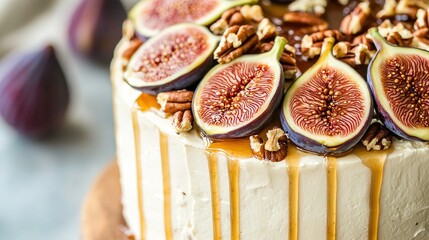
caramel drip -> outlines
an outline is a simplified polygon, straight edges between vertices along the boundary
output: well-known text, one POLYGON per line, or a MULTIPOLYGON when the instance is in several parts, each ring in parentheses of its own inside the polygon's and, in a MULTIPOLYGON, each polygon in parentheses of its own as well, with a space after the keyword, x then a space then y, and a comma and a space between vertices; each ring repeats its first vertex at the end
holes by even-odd
POLYGON ((139 110, 144 111, 148 111, 151 109, 160 109, 160 106, 157 101, 155 96, 150 95, 145 93, 143 93, 137 98, 136 103, 136 105, 139 110))
POLYGON ((329 157, 325 157, 327 162, 327 179, 328 187, 327 192, 328 190, 327 223, 327 239, 332 240, 336 239, 336 218, 337 196, 337 158, 327 156, 329 157))
POLYGON ((211 189, 212 209, 213 232, 213 240, 221 240, 220 207, 219 183, 218 174, 218 161, 216 153, 212 152, 209 152, 208 155, 209 164, 210 180, 211 189))
POLYGON ((370 201, 370 215, 368 231, 368 240, 378 240, 379 213, 380 215, 380 196, 382 184, 384 168, 384 164, 386 160, 388 155, 393 151, 393 147, 387 150, 381 151, 374 151, 368 152, 362 147, 358 147, 354 152, 371 171, 371 178, 370 201))
POLYGON ((161 156, 162 168, 163 182, 164 204, 164 218, 165 232, 166 240, 170 240, 174 237, 172 235, 171 216, 171 199, 170 176, 169 162, 168 147, 168 138, 166 134, 160 131, 160 138, 161 156))
POLYGON ((251 158, 253 155, 250 148, 250 143, 249 138, 240 138, 238 139, 230 139, 222 141, 216 141, 208 143, 208 145, 206 149, 212 152, 222 152, 226 154, 227 156, 237 158, 251 158))
POLYGON ((230 187, 230 204, 231 210, 230 208, 231 226, 231 240, 240 240, 240 210, 239 187, 239 161, 235 159, 228 158, 229 183, 230 187))
POLYGON ((287 171, 289 178, 289 240, 298 240, 299 220, 299 181, 300 159, 304 154, 297 149, 294 145, 289 144, 288 149, 288 154, 286 160, 288 164, 287 171))
POLYGON ((141 148, 140 150, 141 142, 140 130, 139 128, 137 110, 133 110, 132 113, 133 128, 134 134, 135 150, 136 162, 137 180, 137 184, 138 204, 139 210, 140 230, 140 234, 142 239, 146 238, 145 237, 145 223, 143 205, 142 181, 141 170, 141 148))

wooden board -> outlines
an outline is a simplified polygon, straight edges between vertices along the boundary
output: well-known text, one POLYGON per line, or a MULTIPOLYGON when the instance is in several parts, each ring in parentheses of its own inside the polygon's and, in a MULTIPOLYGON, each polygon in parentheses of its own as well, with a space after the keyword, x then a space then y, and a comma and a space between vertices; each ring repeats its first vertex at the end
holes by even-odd
POLYGON ((119 170, 116 162, 113 162, 102 171, 86 198, 82 215, 82 236, 83 240, 126 240, 133 239, 126 235, 127 228, 122 216, 122 210, 120 198, 121 196, 121 192, 119 180, 119 170))

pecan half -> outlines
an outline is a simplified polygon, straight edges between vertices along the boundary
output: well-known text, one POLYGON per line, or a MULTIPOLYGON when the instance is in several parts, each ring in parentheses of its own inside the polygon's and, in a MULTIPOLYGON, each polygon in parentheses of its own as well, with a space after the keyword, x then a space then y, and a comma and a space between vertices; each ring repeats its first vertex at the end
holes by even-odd
POLYGON ((278 162, 284 160, 287 154, 287 149, 288 139, 283 130, 279 128, 275 127, 267 132, 266 137, 267 135, 267 139, 265 142, 260 136, 256 135, 250 137, 250 146, 253 153, 255 157, 261 160, 268 160, 274 162, 278 162))
POLYGON ((369 64, 370 56, 367 46, 363 44, 354 44, 347 42, 339 42, 334 46, 333 51, 334 56, 352 66, 363 65, 369 64))
POLYGON ((214 52, 214 59, 217 59, 218 62, 223 64, 231 61, 246 53, 250 52, 259 42, 258 36, 256 34, 255 28, 251 25, 243 25, 241 26, 233 26, 228 28, 223 35, 220 42, 218 47, 214 52))
POLYGON ((193 91, 181 90, 176 91, 164 92, 158 94, 157 97, 157 101, 160 105, 163 112, 173 114, 179 111, 183 111, 191 109, 191 104, 193 95, 193 91))
POLYGON ((378 122, 373 122, 365 134, 362 140, 362 144, 366 147, 367 151, 374 150, 383 150, 388 149, 391 145, 393 137, 393 134, 383 125, 378 122))
POLYGON ((283 15, 283 20, 286 25, 291 25, 295 24, 304 25, 299 31, 303 34, 310 34, 312 33, 326 30, 328 27, 328 22, 327 22, 321 18, 316 16, 315 15, 303 12, 288 12, 283 15))
POLYGON ((355 7, 351 13, 344 17, 340 25, 340 31, 348 35, 354 35, 362 31, 365 25, 366 25, 366 21, 371 12, 370 3, 368 2, 361 2, 355 7))
POLYGON ((337 30, 326 30, 318 32, 317 32, 310 35, 305 35, 302 40, 301 45, 301 51, 303 55, 304 56, 310 58, 310 59, 320 55, 321 49, 323 44, 323 40, 327 37, 334 37, 336 41, 341 41, 345 38, 343 34, 337 30))
POLYGON ((172 123, 174 128, 177 133, 187 132, 191 130, 193 127, 193 116, 191 110, 187 110, 183 111, 177 111, 173 116, 173 121, 172 123))
POLYGON ((257 32, 258 37, 260 41, 264 41, 271 40, 275 38, 277 34, 276 26, 267 18, 263 18, 258 25, 257 32))
POLYGON ((225 11, 217 21, 210 26, 210 30, 215 34, 222 35, 225 31, 228 28, 235 25, 256 24, 260 22, 264 17, 262 9, 259 5, 254 5, 252 6, 246 5, 242 6, 239 6, 225 11))
POLYGON ((408 46, 412 43, 413 39, 413 34, 401 23, 399 23, 395 25, 389 20, 385 20, 382 24, 380 24, 378 28, 380 33, 389 43, 395 44, 401 46, 408 46))

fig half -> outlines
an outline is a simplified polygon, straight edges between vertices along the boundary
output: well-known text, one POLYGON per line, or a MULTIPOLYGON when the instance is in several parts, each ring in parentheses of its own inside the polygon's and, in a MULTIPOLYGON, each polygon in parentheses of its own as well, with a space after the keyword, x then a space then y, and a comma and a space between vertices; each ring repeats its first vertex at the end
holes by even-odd
POLYGON ((190 22, 206 26, 217 20, 224 11, 235 6, 247 4, 254 4, 258 2, 257 0, 203 0, 183 0, 179 1, 175 0, 143 0, 134 6, 130 12, 129 17, 134 23, 137 34, 141 37, 146 38, 152 37, 162 30, 170 26, 181 23, 190 22))
POLYGON ((331 37, 325 39, 321 55, 317 62, 294 82, 287 91, 283 103, 281 115, 281 122, 284 129, 289 135, 291 141, 304 150, 320 154, 336 155, 346 152, 358 143, 368 128, 374 112, 370 91, 365 81, 360 74, 348 65, 338 60, 333 56, 332 51, 335 40, 331 37))
POLYGON ((169 27, 156 36, 150 39, 139 48, 131 58, 124 73, 125 81, 134 88, 153 94, 163 91, 168 91, 176 89, 183 89, 193 84, 203 76, 214 63, 212 54, 218 43, 219 38, 211 34, 207 28, 194 24, 180 24, 169 27))
POLYGON ((378 32, 378 28, 373 28, 369 31, 378 50, 368 67, 368 81, 376 102, 378 111, 382 117, 387 128, 396 134, 406 139, 425 141, 429 141, 429 52, 417 48, 401 47, 390 45, 385 40, 378 32))
POLYGON ((245 137, 256 133, 266 124, 280 104, 282 92, 284 84, 283 71, 282 67, 279 62, 280 57, 287 41, 281 37, 277 37, 273 48, 268 52, 256 55, 248 55, 242 56, 226 64, 221 64, 216 66, 207 73, 196 89, 193 100, 192 106, 195 122, 206 136, 213 139, 245 137))

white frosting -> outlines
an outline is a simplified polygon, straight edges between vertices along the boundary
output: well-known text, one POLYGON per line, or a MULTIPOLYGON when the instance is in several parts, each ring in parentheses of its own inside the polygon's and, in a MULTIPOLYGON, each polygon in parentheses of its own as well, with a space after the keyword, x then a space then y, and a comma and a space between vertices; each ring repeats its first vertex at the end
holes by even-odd
MULTIPOLYGON (((141 153, 141 187, 146 239, 165 239, 163 179, 160 151, 160 132, 164 132, 168 139, 168 147, 171 193, 171 221, 174 239, 189 239, 204 240, 213 238, 212 202, 208 161, 204 144, 195 131, 179 135, 174 132, 169 119, 165 119, 150 111, 145 112, 137 111, 138 119, 138 132, 141 137, 140 145, 141 153)), ((386 159, 380 202, 379 239, 384 240, 401 239, 429 239, 429 150, 428 144, 394 141, 394 151, 386 159)), ((239 190, 240 210, 240 239, 288 239, 289 225, 289 181, 286 162, 272 163, 251 158, 240 160, 239 190)), ((141 240, 140 231, 141 224, 138 198, 134 133, 132 115, 133 103, 140 94, 122 82, 120 74, 120 65, 117 60, 112 66, 116 128, 117 155, 120 168, 124 217, 137 238, 141 240)), ((371 172, 357 155, 351 154, 338 159, 337 220, 336 239, 367 239, 370 214, 370 200, 371 172)), ((324 157, 308 155, 300 159, 299 182, 299 239, 326 239, 327 231, 327 206, 328 198, 327 167, 324 157)), ((222 239, 230 239, 231 235, 229 178, 227 160, 224 154, 218 153, 218 163, 221 227, 222 239)))

